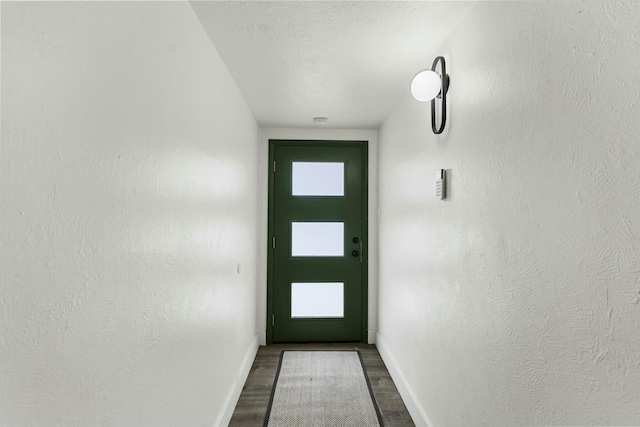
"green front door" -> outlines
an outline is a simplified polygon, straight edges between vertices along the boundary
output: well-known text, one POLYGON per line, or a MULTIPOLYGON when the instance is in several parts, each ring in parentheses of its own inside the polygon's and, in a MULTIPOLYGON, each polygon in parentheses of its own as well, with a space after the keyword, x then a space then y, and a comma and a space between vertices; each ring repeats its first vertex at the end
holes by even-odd
POLYGON ((366 208, 366 169, 367 147, 365 142, 270 141, 271 172, 269 206, 270 243, 268 299, 268 342, 366 341, 366 247, 367 237, 366 208))

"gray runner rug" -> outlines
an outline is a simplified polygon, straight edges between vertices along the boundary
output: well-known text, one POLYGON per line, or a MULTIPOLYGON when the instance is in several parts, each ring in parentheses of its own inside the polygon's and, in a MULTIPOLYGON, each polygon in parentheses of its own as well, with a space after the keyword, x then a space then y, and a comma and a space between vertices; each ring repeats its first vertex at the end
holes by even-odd
POLYGON ((264 423, 264 427, 383 427, 383 422, 372 392, 363 361, 358 350, 352 351, 283 351, 281 357, 264 423))

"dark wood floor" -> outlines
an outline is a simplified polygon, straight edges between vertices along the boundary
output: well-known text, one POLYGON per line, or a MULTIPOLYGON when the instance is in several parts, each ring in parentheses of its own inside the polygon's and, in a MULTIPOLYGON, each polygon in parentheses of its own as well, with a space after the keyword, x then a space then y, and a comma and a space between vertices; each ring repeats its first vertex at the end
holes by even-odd
POLYGON ((279 359, 282 350, 349 350, 357 348, 361 352, 367 371, 374 395, 382 416, 385 427, 406 427, 415 426, 375 346, 361 343, 339 344, 278 344, 259 348, 257 355, 230 422, 229 427, 262 427, 263 425, 279 359))

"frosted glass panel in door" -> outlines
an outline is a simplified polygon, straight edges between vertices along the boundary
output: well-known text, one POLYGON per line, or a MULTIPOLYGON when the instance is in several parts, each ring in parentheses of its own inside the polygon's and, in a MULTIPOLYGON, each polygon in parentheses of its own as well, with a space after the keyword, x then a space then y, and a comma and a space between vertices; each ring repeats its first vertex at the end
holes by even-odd
POLYGON ((336 282, 326 282, 324 283, 292 283, 291 292, 291 318, 344 318, 344 283, 336 282))
POLYGON ((301 256, 306 257, 340 257, 344 256, 344 222, 292 222, 292 226, 291 255, 295 257, 301 256))
POLYGON ((330 162, 292 162, 292 196, 344 196, 344 163, 330 162))

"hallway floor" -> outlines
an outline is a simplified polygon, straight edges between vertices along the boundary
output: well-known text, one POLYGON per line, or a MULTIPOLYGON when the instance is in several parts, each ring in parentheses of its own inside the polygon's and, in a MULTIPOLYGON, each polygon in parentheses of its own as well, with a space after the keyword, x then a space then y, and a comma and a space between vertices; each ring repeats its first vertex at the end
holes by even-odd
POLYGON ((385 427, 413 427, 414 424, 375 346, 361 343, 323 343, 321 344, 277 344, 259 348, 257 355, 230 422, 229 427, 262 427, 266 413, 280 356, 281 350, 348 350, 357 349, 361 352, 367 371, 373 392, 383 418, 385 427))

